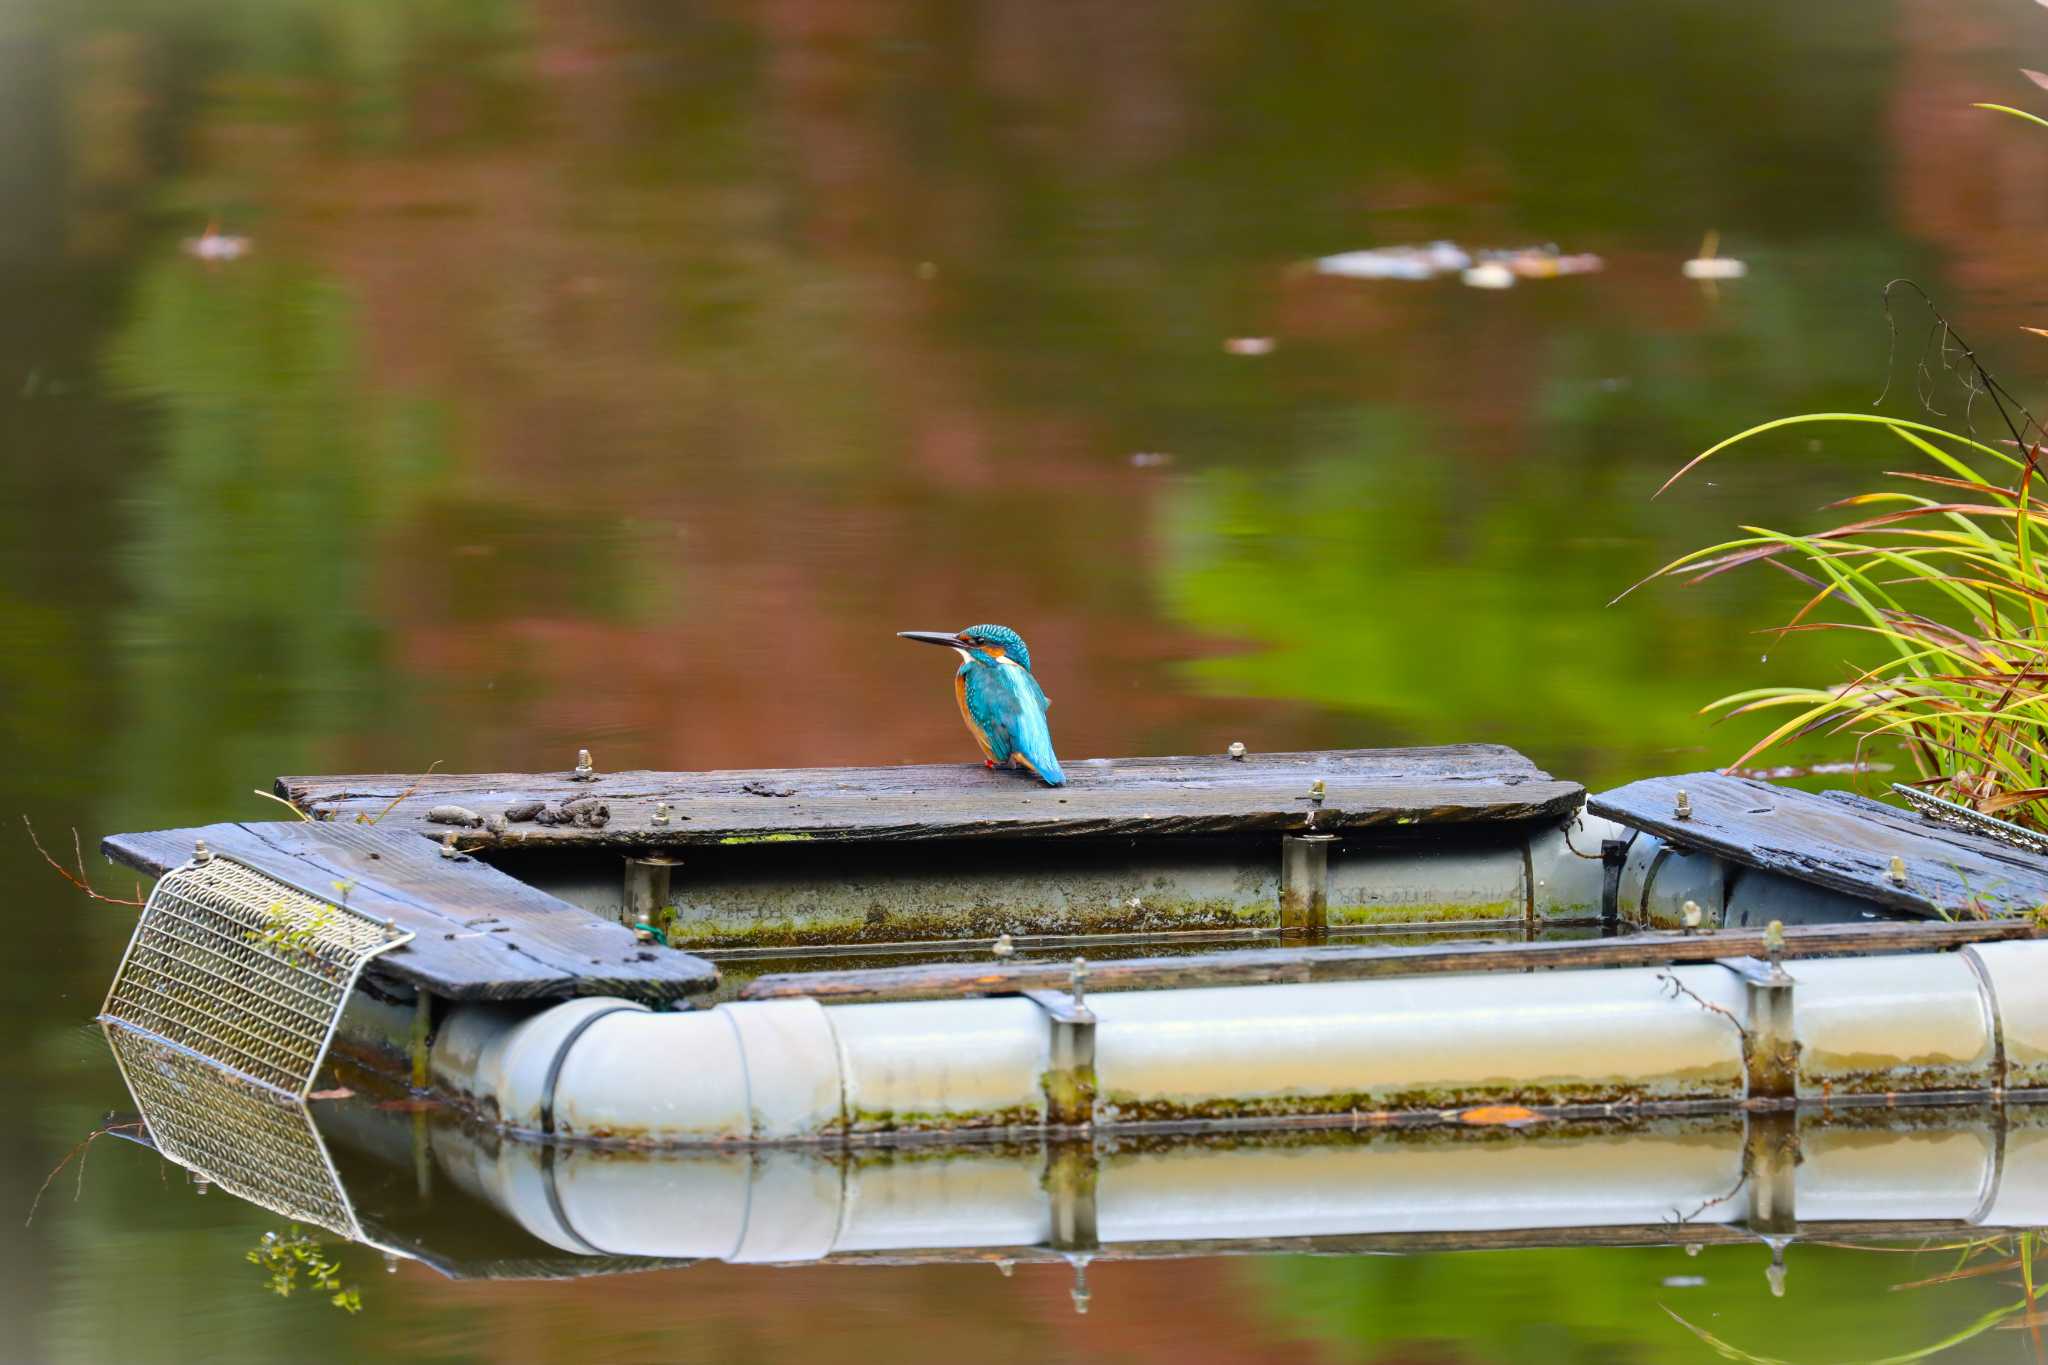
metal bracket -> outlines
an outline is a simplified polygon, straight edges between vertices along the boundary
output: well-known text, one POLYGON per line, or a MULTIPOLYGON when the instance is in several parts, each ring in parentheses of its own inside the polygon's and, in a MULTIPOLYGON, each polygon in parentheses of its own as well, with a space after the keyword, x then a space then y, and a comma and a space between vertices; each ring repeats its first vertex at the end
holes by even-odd
POLYGON ((1329 845, 1335 842, 1336 836, 1325 834, 1283 834, 1280 884, 1281 892, 1281 930, 1283 935, 1321 933, 1327 928, 1328 869, 1329 845))
POLYGON ((1049 1197, 1049 1235, 1046 1243, 1055 1250, 1086 1253, 1099 1248, 1096 1190, 1098 1170, 1096 1156, 1091 1143, 1085 1141, 1048 1144, 1043 1184, 1049 1197))
POLYGON ((1798 1231, 1796 1207, 1796 1168, 1800 1160, 1797 1109, 1786 1109, 1769 1112, 1753 1112, 1747 1116, 1745 1136, 1745 1170, 1749 1196, 1745 1224, 1751 1232, 1765 1236, 1794 1234, 1798 1231))
POLYGON ((1773 1107, 1796 1102, 1799 1049, 1794 1026, 1794 988, 1797 981, 1778 964, 1749 957, 1717 959, 1719 965, 1741 977, 1747 989, 1748 1023, 1744 1031, 1744 1057, 1750 1101, 1769 1101, 1773 1107))
POLYGON ((1603 936, 1613 937, 1619 930, 1619 905, 1620 883, 1629 848, 1633 840, 1633 835, 1628 839, 1603 839, 1601 846, 1602 878, 1601 907, 1601 923, 1603 936))
POLYGON ((670 905, 672 870, 679 860, 660 856, 629 856, 624 861, 624 890, 621 908, 622 923, 630 927, 641 923, 661 925, 659 917, 670 905))
POLYGON ((1096 1015, 1083 1003, 1078 989, 1083 971, 1077 964, 1074 993, 1040 989, 1027 990, 1021 993, 1042 1009, 1051 1023, 1050 1065, 1041 1082, 1047 1101, 1047 1123, 1052 1126, 1086 1127, 1092 1125, 1096 1083, 1094 1066, 1096 1015))

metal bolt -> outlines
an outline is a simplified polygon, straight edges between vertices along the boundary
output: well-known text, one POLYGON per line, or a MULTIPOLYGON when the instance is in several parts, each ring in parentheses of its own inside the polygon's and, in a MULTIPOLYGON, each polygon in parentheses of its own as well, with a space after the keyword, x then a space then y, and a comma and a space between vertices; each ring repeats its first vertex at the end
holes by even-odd
POLYGON ((661 826, 667 825, 670 820, 670 807, 667 801, 658 801, 655 805, 651 820, 654 825, 661 826))
POLYGON ((594 764, 591 753, 588 749, 579 749, 573 779, 580 781, 589 781, 593 779, 595 774, 594 764))
POLYGON ((1011 935, 1006 932, 997 938, 992 946, 992 953, 998 957, 1007 957, 1014 954, 1015 948, 1011 935))
POLYGON ((1087 973, 1086 957, 1077 957, 1073 960, 1069 976, 1069 992, 1075 1006, 1080 1007, 1084 1002, 1084 984, 1087 973))
POLYGON ((1324 802, 1326 795, 1326 785, 1324 779, 1317 779, 1312 785, 1308 799, 1314 806, 1320 807, 1324 802))
POLYGON ((1780 1298, 1785 1297, 1786 1283, 1785 1247, 1782 1241, 1773 1238, 1772 1243, 1772 1261, 1766 1272, 1767 1282, 1773 1297, 1780 1298))
POLYGON ((1698 929, 1702 922, 1702 909, 1696 901, 1689 899, 1683 902, 1681 909, 1681 920, 1685 930, 1689 933, 1698 929))
POLYGON ((1674 818, 1678 820, 1690 820, 1693 815, 1693 808, 1687 792, 1681 788, 1676 794, 1673 813, 1674 818))
POLYGON ((439 851, 442 857, 452 859, 461 855, 457 843, 457 836, 451 832, 443 835, 439 851))
POLYGON ((1237 761, 1243 761, 1246 754, 1246 746, 1240 741, 1233 741, 1228 746, 1226 751, 1230 759, 1237 761))
POLYGON ((212 1181, 206 1176, 193 1172, 191 1181, 195 1193, 202 1196, 207 1195, 210 1191, 212 1181))
POLYGON ((1774 920, 1767 925, 1764 935, 1763 943, 1768 961, 1775 973, 1781 971, 1780 960, 1785 947, 1784 931, 1782 921, 1774 920))
POLYGON ((1074 1264, 1074 1283, 1070 1292, 1076 1315, 1085 1315, 1088 1311, 1092 1296, 1086 1282, 1086 1261, 1076 1260, 1074 1264))
POLYGON ((214 855, 204 839, 196 839, 194 846, 193 862, 203 864, 210 862, 214 855))
POLYGON ((1888 878, 1892 885, 1903 888, 1907 883, 1907 871, 1905 863, 1902 857, 1898 855, 1892 855, 1889 863, 1888 878))

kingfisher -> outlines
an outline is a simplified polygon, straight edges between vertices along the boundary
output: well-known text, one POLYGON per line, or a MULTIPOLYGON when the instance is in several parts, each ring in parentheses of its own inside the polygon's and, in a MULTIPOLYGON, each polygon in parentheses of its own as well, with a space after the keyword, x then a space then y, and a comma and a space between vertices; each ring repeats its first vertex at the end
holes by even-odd
POLYGON ((955 693, 963 718, 982 751, 986 768, 1024 766, 1049 786, 1064 786, 1066 779, 1054 752, 1046 714, 1050 704, 1031 671, 1030 652, 1018 632, 1003 625, 983 624, 955 632, 899 631, 900 638, 952 648, 963 660, 955 676, 955 693))

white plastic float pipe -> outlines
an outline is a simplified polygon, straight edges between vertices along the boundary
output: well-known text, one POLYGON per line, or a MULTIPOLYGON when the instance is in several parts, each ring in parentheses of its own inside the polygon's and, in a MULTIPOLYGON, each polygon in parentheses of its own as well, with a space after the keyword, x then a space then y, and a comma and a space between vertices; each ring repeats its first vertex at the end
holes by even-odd
MULTIPOLYGON (((1604 969, 1092 994, 1096 1124, 1448 1108, 1510 1100, 1558 1104, 1744 1099, 1744 1029, 1754 1030, 1749 989, 1736 971, 1715 965, 1604 969)), ((499 1006, 453 1011, 434 1043, 434 1077, 518 1131, 648 1145, 799 1142, 888 1133, 1030 1128, 1045 1123, 1053 1021, 1036 1003, 1017 997, 827 1006, 808 1000, 727 1003, 706 1011, 658 1014, 620 1000, 577 1000, 523 1019, 499 1006)), ((1794 961, 1792 1021, 1801 1099, 2038 1087, 2048 1080, 2048 942, 2014 941, 1944 953, 1794 961)))
MULTIPOLYGON (((1424 1138, 1351 1135, 1329 1143, 1219 1146, 1207 1143, 1100 1154, 1090 1193, 1099 1245, 1643 1226, 1709 1226, 1742 1223, 1748 1213, 1742 1119, 1729 1117, 1583 1135, 1440 1133, 1424 1138)), ((646 1153, 494 1142, 444 1129, 435 1138, 436 1159, 455 1182, 554 1246, 576 1253, 788 1262, 859 1253, 1038 1246, 1052 1242, 1058 1192, 1037 1149, 975 1147, 892 1160, 831 1149, 715 1149, 646 1153)), ((2017 1106, 2002 1117, 1933 1110, 1925 1123, 1892 1130, 1824 1123, 1802 1125, 1795 1180, 1797 1216, 1804 1222, 1929 1220, 1989 1227, 2038 1227, 2048 1213, 2048 1114, 2017 1106)))

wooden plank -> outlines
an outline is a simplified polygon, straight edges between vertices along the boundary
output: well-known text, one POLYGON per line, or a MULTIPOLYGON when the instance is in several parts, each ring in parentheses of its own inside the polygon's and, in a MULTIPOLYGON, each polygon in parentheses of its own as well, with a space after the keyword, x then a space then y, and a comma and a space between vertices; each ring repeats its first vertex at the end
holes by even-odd
MULTIPOLYGON (((1526 943, 1459 943, 1399 947, 1262 949, 1089 963, 1085 980, 1090 994, 1102 991, 1313 982, 1437 974, 1696 963, 1765 954, 1765 929, 1757 927, 1691 935, 1646 933, 1617 938, 1526 943)), ((909 967, 763 975, 739 992, 747 1000, 810 998, 835 1003, 1009 995, 1064 988, 1072 968, 1065 961, 1010 964, 928 964, 909 967)), ((1784 928, 1782 958, 1949 949, 1966 943, 2035 937, 2031 920, 1907 923, 1874 922, 1784 928)))
POLYGON ((371 972, 419 986, 437 996, 459 1000, 519 999, 611 994, 639 1000, 670 1000, 711 989, 719 979, 715 966, 690 954, 639 944, 629 929, 532 888, 470 857, 445 858, 436 847, 412 834, 358 826, 302 822, 232 824, 111 836, 101 844, 108 857, 155 876, 190 859, 196 842, 318 895, 332 896, 334 882, 348 883, 347 906, 416 933, 413 941, 372 961, 371 972))
POLYGON ((1492 744, 1429 748, 1268 754, 1235 761, 1224 756, 1082 760, 1068 764, 1069 785, 1054 790, 1023 774, 959 765, 741 771, 611 773, 580 783, 569 774, 379 775, 278 778, 277 793, 318 819, 340 822, 377 818, 379 828, 459 836, 462 847, 549 846, 638 848, 785 841, 920 840, 950 838, 1154 836, 1560 819, 1574 811, 1585 794, 1579 784, 1554 780, 1515 751, 1492 744), (610 817, 602 829, 520 822, 501 834, 431 823, 430 808, 453 803, 488 818, 529 802, 560 802, 580 798, 604 802, 610 817), (1317 780, 1326 784, 1320 808, 1308 798, 1317 780), (666 825, 653 822, 658 801, 670 807, 666 825))
POLYGON ((2048 903, 2048 858, 1846 793, 1819 795, 1758 781, 1708 772, 1643 780, 1590 798, 1590 812, 1641 829, 1684 847, 1708 851, 1735 862, 1851 894, 1894 909, 1934 916, 1987 912, 1996 915, 2026 914, 2048 903), (1674 809, 1678 792, 1685 791, 1693 814, 1679 820, 1674 809), (1894 856, 1905 864, 1903 885, 1890 876, 1894 856))

